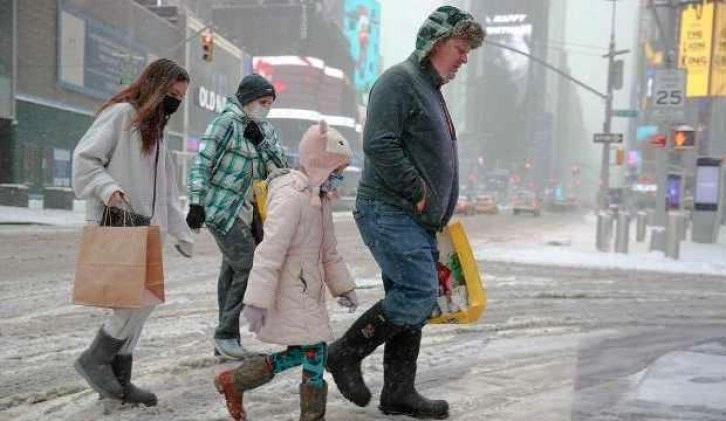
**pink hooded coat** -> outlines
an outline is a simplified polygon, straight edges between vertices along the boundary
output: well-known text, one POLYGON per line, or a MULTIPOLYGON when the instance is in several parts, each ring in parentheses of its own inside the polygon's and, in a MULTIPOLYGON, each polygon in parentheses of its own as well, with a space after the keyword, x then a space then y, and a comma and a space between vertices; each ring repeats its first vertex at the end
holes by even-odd
POLYGON ((333 170, 349 160, 350 152, 349 144, 338 132, 322 123, 311 127, 303 137, 300 146, 301 165, 306 171, 286 170, 273 174, 268 181, 267 216, 264 226, 264 240, 257 248, 244 299, 245 304, 267 309, 267 316, 257 338, 265 342, 286 345, 302 345, 333 341, 326 305, 325 288, 335 297, 354 289, 355 284, 337 248, 329 198, 319 199, 319 188, 333 170))

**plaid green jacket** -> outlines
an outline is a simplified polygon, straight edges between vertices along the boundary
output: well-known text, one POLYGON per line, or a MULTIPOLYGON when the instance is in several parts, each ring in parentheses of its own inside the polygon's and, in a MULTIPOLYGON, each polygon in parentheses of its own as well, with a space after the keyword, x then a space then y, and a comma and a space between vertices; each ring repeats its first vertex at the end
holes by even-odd
POLYGON ((188 182, 189 204, 204 205, 206 216, 206 224, 223 233, 227 233, 237 218, 244 214, 250 215, 250 220, 243 220, 249 225, 251 221, 252 191, 253 180, 264 180, 273 169, 287 167, 287 162, 284 150, 280 144, 277 133, 273 126, 267 122, 259 123, 266 139, 256 148, 243 134, 249 120, 235 97, 230 97, 222 113, 210 123, 201 141, 198 153, 190 170, 188 182), (243 207, 250 207, 247 212, 243 212, 243 207))

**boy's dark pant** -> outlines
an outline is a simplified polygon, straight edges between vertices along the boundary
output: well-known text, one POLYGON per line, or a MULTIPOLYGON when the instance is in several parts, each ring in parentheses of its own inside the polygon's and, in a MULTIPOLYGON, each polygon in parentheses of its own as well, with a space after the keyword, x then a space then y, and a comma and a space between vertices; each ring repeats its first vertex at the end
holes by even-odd
POLYGON ((222 234, 212 227, 210 230, 223 256, 218 282, 218 294, 219 324, 213 337, 220 339, 240 339, 239 320, 249 276, 252 266, 255 247, 255 242, 249 227, 238 218, 228 233, 222 234))

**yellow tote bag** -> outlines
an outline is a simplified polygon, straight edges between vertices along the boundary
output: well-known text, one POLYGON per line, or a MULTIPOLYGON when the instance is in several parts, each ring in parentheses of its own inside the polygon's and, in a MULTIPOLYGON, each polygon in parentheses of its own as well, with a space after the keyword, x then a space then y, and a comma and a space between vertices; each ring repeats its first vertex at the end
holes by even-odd
POLYGON ((430 324, 467 324, 476 322, 481 316, 486 308, 487 300, 486 290, 469 242, 461 222, 457 221, 445 227, 443 232, 438 235, 438 247, 440 255, 437 269, 439 280, 439 293, 438 304, 428 322, 430 324))
POLYGON ((266 218, 266 214, 267 184, 268 183, 264 180, 253 181, 253 186, 252 186, 255 199, 255 204, 263 222, 266 218))

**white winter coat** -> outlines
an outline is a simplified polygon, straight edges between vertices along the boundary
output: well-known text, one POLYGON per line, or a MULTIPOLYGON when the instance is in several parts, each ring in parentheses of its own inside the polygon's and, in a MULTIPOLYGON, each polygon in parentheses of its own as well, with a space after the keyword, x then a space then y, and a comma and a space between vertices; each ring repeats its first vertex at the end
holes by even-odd
POLYGON ((162 233, 168 233, 175 237, 190 251, 193 240, 180 202, 172 156, 166 147, 166 142, 158 143, 160 147, 156 180, 156 208, 152 210, 154 183, 155 150, 148 154, 142 154, 142 144, 140 134, 131 124, 136 114, 135 108, 129 103, 119 103, 109 107, 101 112, 75 148, 73 158, 73 187, 77 197, 87 200, 87 219, 96 223, 100 221, 104 206, 116 190, 120 190, 126 194, 133 212, 148 216, 153 215, 152 224, 160 226, 162 233))
POLYGON ((292 170, 287 173, 273 178, 268 183, 267 218, 264 224, 264 239, 256 250, 244 300, 245 304, 267 309, 266 321, 258 336, 261 341, 283 345, 305 345, 332 341, 333 337, 325 302, 326 287, 335 298, 354 289, 355 285, 341 255, 337 251, 330 201, 325 199, 321 208, 311 205, 311 192, 307 176, 300 171, 292 170))

